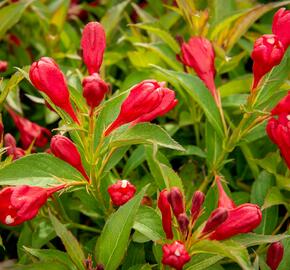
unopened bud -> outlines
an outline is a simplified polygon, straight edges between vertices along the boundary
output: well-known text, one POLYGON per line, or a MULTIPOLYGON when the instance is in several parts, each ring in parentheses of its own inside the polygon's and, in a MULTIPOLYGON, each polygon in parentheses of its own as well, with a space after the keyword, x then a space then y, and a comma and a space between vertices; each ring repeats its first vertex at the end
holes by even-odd
POLYGON ((183 195, 181 191, 177 187, 173 187, 169 193, 168 196, 168 200, 170 204, 174 214, 177 219, 179 215, 185 212, 183 197, 183 195))
POLYGON ((168 191, 166 190, 162 190, 159 195, 158 202, 158 208, 160 209, 162 217, 162 223, 163 229, 166 235, 167 240, 168 239, 172 239, 173 238, 172 225, 172 221, 171 210, 170 205, 167 198, 168 198, 168 191))
POLYGON ((267 252, 267 258, 266 260, 267 264, 271 269, 272 270, 276 270, 278 267, 283 257, 284 252, 284 248, 282 244, 279 242, 275 242, 270 245, 267 252))
POLYGON ((200 191, 196 191, 193 196, 192 199, 191 216, 191 221, 192 223, 197 219, 200 214, 205 197, 204 193, 200 191))
POLYGON ((205 226, 202 232, 202 235, 208 234, 212 232, 225 221, 228 217, 228 210, 224 208, 216 208, 211 214, 205 225, 205 226))
POLYGON ((188 218, 186 214, 184 213, 183 213, 179 215, 177 219, 179 225, 180 231, 181 229, 182 234, 186 236, 188 232, 189 219, 188 218))

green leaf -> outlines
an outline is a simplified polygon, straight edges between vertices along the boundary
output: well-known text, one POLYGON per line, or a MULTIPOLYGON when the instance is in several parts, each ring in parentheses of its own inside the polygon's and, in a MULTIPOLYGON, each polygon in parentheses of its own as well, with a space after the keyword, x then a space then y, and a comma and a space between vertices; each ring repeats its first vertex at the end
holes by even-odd
POLYGON ((148 123, 140 123, 131 128, 129 128, 124 132, 119 134, 115 134, 112 139, 111 144, 112 147, 118 147, 128 145, 145 143, 146 144, 155 144, 164 147, 177 150, 184 151, 183 147, 171 138, 167 132, 160 127, 156 125, 148 123))
POLYGON ((265 209, 274 205, 285 205, 286 208, 290 207, 289 206, 287 203, 286 198, 283 196, 278 187, 271 187, 268 192, 264 201, 264 203, 262 209, 265 209))
POLYGON ((185 269, 188 270, 200 270, 207 269, 211 266, 215 264, 219 261, 224 258, 224 256, 208 254, 197 254, 193 256, 192 255, 191 261, 187 264, 185 265, 185 269))
POLYGON ((57 184, 61 184, 60 180, 66 182, 80 181, 83 177, 75 168, 71 166, 67 163, 51 155, 43 153, 39 153, 26 156, 17 160, 0 170, 0 185, 28 185, 46 187, 57 184))
POLYGON ((197 156, 202 158, 206 158, 206 153, 200 148, 194 145, 186 145, 188 146, 183 146, 185 150, 186 151, 172 151, 169 153, 168 154, 169 157, 182 156, 197 156))
POLYGON ((18 265, 13 267, 13 269, 18 270, 40 270, 38 269, 45 270, 69 270, 71 269, 62 264, 58 262, 54 262, 52 265, 52 263, 48 264, 47 262, 38 262, 40 263, 35 263, 28 265, 18 265))
POLYGON ((216 131, 219 136, 223 138, 223 130, 222 123, 219 111, 213 97, 202 81, 196 76, 189 74, 167 70, 157 66, 153 66, 157 69, 163 74, 164 74, 166 79, 172 84, 177 87, 181 85, 182 87, 191 98, 196 101, 203 110, 208 120, 216 131))
POLYGON ((85 256, 81 247, 80 246, 79 242, 77 240, 70 231, 68 231, 64 225, 60 223, 60 221, 50 213, 50 218, 56 232, 56 233, 61 240, 66 249, 67 253, 77 268, 77 269, 81 270, 85 270, 84 266, 85 256))
POLYGON ((161 218, 156 212, 153 208, 147 207, 146 208, 145 206, 140 208, 136 216, 133 227, 135 230, 141 233, 151 240, 154 241, 160 240, 160 239, 164 238, 164 231, 163 231, 161 218))
POLYGON ((134 223, 134 220, 140 205, 140 203, 145 193, 148 186, 146 186, 133 198, 128 202, 122 206, 114 213, 109 217, 97 242, 95 254, 97 262, 103 264, 106 270, 113 270, 117 269, 121 262, 125 254, 127 248, 131 230, 134 223))
MULTIPOLYGON (((145 150, 143 145, 140 145, 132 152, 123 169, 123 176, 126 177, 135 169, 141 164, 145 161, 145 150)), ((178 152, 180 151, 175 151, 178 152)))

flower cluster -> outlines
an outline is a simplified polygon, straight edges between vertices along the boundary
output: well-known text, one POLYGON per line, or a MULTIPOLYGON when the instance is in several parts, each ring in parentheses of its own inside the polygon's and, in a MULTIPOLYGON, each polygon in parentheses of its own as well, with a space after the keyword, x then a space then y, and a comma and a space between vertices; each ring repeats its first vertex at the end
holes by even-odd
POLYGON ((228 196, 224 190, 221 182, 220 177, 216 177, 216 183, 219 193, 218 206, 210 215, 207 221, 193 233, 196 222, 203 212, 202 206, 205 198, 204 194, 199 191, 195 192, 192 199, 192 204, 189 217, 187 214, 185 207, 184 197, 181 191, 176 186, 167 191, 166 189, 161 191, 158 200, 158 204, 162 217, 162 223, 167 239, 174 239, 178 234, 181 239, 170 244, 165 244, 163 248, 163 263, 177 269, 182 269, 183 265, 191 259, 185 247, 189 248, 194 243, 203 239, 218 240, 224 240, 241 233, 247 233, 258 227, 262 219, 262 214, 260 209, 256 204, 247 203, 237 206, 234 203, 228 196), (173 232, 173 215, 179 225, 177 233, 173 232), (181 249, 182 251, 175 253, 175 249, 181 249), (179 253, 184 255, 178 255, 179 253))

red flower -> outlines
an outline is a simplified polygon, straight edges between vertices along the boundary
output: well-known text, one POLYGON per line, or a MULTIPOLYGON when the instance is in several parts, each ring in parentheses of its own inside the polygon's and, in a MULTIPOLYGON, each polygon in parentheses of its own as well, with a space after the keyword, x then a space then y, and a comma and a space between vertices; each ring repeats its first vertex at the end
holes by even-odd
POLYGON ((70 96, 69 92, 64 75, 57 65, 54 60, 48 57, 42 57, 39 61, 35 62, 31 65, 30 71, 29 73, 30 79, 34 86, 39 90, 45 93, 55 105, 59 107, 67 113, 72 118, 74 122, 79 123, 79 122, 70 102, 70 96))
POLYGON ((258 85, 263 76, 271 70, 272 68, 280 63, 283 57, 284 53, 284 48, 282 43, 281 43, 276 35, 263 35, 262 37, 258 38, 255 42, 251 57, 253 60, 253 71, 254 79, 252 87, 252 89, 256 89, 258 85))
POLYGON ((193 223, 199 216, 201 212, 203 203, 205 198, 205 197, 204 193, 200 191, 196 191, 193 196, 192 199, 191 216, 191 222, 193 223))
POLYGON ((103 56, 106 45, 106 41, 105 32, 102 25, 100 23, 96 22, 90 22, 84 27, 81 40, 81 46, 83 50, 83 58, 84 62, 88 68, 89 74, 98 73, 103 60, 103 56))
POLYGON ((202 235, 204 235, 208 234, 212 232, 218 228, 227 220, 228 216, 228 210, 225 208, 217 208, 212 212, 205 225, 202 231, 202 235))
POLYGON ((108 91, 108 87, 107 83, 103 81, 97 73, 93 73, 92 75, 85 77, 82 84, 83 86, 83 96, 84 96, 86 100, 88 105, 92 108, 94 108, 98 106, 104 98, 105 95, 108 91))
POLYGON ((169 239, 173 239, 172 224, 172 218, 170 205, 168 201, 168 191, 165 189, 160 192, 158 200, 158 208, 160 209, 162 217, 162 223, 163 229, 166 235, 166 238, 169 239))
POLYGON ((290 91, 288 91, 287 95, 282 99, 279 102, 272 110, 271 113, 272 115, 289 114, 290 114, 290 91))
POLYGON ((108 187, 108 192, 112 201, 115 206, 120 206, 124 204, 130 200, 135 194, 136 190, 135 186, 128 181, 126 180, 118 180, 117 183, 113 184, 112 185, 108 187))
POLYGON ((210 239, 223 240, 231 237, 238 234, 243 233, 247 233, 258 227, 262 219, 262 214, 260 208, 254 204, 247 203, 239 206, 233 209, 228 210, 228 217, 222 224, 218 226, 210 236, 210 239))
POLYGON ((0 119, 0 144, 2 142, 2 138, 4 133, 4 126, 2 122, 1 121, 0 119))
POLYGON ((146 80, 133 87, 128 96, 122 104, 120 112, 116 120, 106 129, 105 134, 107 136, 114 130, 121 126, 125 124, 131 123, 131 126, 141 122, 148 122, 159 116, 163 115, 172 109, 177 103, 174 91, 164 87, 164 83, 160 83, 154 80, 146 80))
POLYGON ((171 267, 175 268, 177 270, 182 270, 183 266, 191 259, 183 243, 179 241, 175 241, 172 243, 163 245, 162 249, 163 253, 162 263, 171 267))
POLYGON ((65 187, 65 185, 49 188, 41 188, 41 187, 22 185, 24 186, 8 187, 5 188, 0 191, 0 222, 6 225, 13 226, 20 224, 35 217, 37 215, 38 211, 46 202, 49 197, 55 192, 65 187))
POLYGON ((47 129, 38 125, 38 124, 34 123, 23 117, 17 114, 12 110, 8 108, 8 111, 12 118, 16 126, 20 133, 20 139, 24 149, 26 149, 34 142, 35 146, 39 147, 43 147, 47 144, 49 139, 51 136, 51 132, 47 129))
POLYGON ((273 34, 275 34, 284 46, 285 50, 287 49, 290 44, 290 31, 289 33, 290 25, 290 11, 285 9, 286 8, 280 8, 275 14, 273 20, 272 26, 272 30, 273 34))
POLYGON ((16 147, 16 141, 14 137, 9 133, 6 133, 4 137, 4 145, 7 149, 7 155, 12 156, 13 158, 13 160, 19 159, 21 157, 25 156, 25 151, 23 149, 16 147))
POLYGON ((283 258, 284 250, 284 249, 283 245, 279 242, 275 242, 270 245, 267 252, 267 256, 266 260, 267 264, 271 269, 272 270, 276 270, 278 267, 283 258))
POLYGON ((181 52, 182 56, 181 59, 184 65, 186 65, 194 69, 194 70, 198 76, 205 84, 210 91, 218 105, 220 103, 217 91, 215 85, 214 81, 215 73, 215 68, 214 63, 215 55, 214 50, 210 41, 205 38, 201 37, 191 37, 188 43, 183 42, 181 48, 181 52))
POLYGON ((230 199, 224 190, 220 180, 220 177, 218 176, 217 175, 216 182, 218 189, 219 194, 218 203, 218 207, 222 207, 228 209, 232 209, 236 207, 235 203, 230 199))
POLYGON ((82 173, 82 174, 89 182, 89 178, 85 171, 84 166, 83 168, 81 157, 79 152, 76 146, 71 140, 64 136, 60 135, 56 135, 52 137, 50 145, 50 149, 53 154, 57 157, 63 160, 68 163, 82 173))
POLYGON ((8 66, 8 62, 4 61, 1 61, 0 59, 0 72, 5 72, 7 70, 8 66))
POLYGON ((278 146, 281 153, 289 169, 290 167, 290 154, 289 156, 290 150, 290 123, 288 114, 283 113, 278 116, 278 120, 273 117, 268 121, 266 128, 267 133, 270 139, 278 146))
POLYGON ((184 203, 183 196, 182 192, 177 187, 173 187, 168 194, 168 198, 167 196, 168 201, 170 204, 174 214, 177 219, 179 215, 185 212, 185 207, 184 203))

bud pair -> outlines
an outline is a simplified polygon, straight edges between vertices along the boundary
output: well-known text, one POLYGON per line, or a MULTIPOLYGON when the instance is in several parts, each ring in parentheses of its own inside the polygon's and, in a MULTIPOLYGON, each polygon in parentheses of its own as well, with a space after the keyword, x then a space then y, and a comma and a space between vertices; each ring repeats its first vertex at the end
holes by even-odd
POLYGON ((50 148, 51 152, 57 157, 63 160, 68 163, 82 173, 82 175, 87 179, 85 180, 90 181, 88 176, 82 164, 82 162, 80 154, 76 146, 71 140, 64 136, 60 135, 54 135, 51 141, 50 148))
POLYGON ((15 226, 33 218, 37 215, 39 209, 45 204, 47 200, 53 193, 63 189, 66 185, 62 185, 50 188, 44 188, 40 187, 23 185, 24 186, 8 187, 5 188, 0 191, 0 222, 5 225, 11 226, 15 226))
POLYGON ((114 184, 108 187, 108 192, 112 201, 113 205, 118 206, 120 206, 124 204, 130 200, 135 195, 136 191, 136 187, 128 181, 126 180, 118 180, 117 183, 114 184))
POLYGON ((177 103, 174 91, 164 87, 164 83, 160 83, 154 80, 145 80, 132 88, 128 96, 122 104, 120 112, 116 120, 106 129, 105 134, 107 136, 113 131, 119 127, 125 124, 131 123, 131 126, 135 125, 141 122, 148 122, 159 116, 163 115, 172 109, 177 103))
POLYGON ((7 149, 7 155, 12 156, 12 159, 15 160, 20 158, 21 157, 25 156, 25 151, 22 149, 16 146, 16 141, 14 137, 9 133, 6 133, 4 137, 4 145, 7 149))

